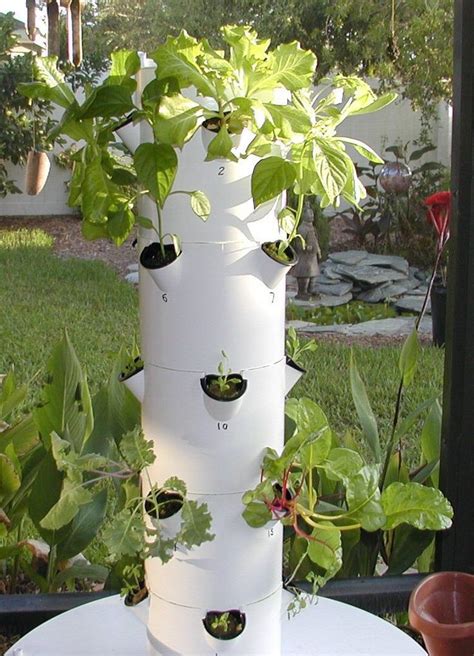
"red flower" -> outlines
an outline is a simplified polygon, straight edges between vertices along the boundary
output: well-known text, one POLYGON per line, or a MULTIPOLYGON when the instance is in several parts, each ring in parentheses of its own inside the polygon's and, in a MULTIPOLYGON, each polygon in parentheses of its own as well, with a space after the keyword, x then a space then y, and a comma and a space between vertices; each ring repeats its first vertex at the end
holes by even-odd
POLYGON ((450 191, 442 191, 431 195, 424 200, 424 203, 427 208, 427 221, 433 225, 438 235, 438 240, 446 241, 449 237, 449 225, 451 210, 451 199, 452 195, 450 191))

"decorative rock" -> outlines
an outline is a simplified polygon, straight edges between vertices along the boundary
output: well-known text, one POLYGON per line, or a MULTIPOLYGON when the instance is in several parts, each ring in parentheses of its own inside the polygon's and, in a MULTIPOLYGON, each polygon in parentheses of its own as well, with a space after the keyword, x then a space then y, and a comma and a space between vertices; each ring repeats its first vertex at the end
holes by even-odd
POLYGON ((137 263, 133 263, 127 266, 127 271, 132 272, 138 271, 139 269, 139 264, 137 263))
POLYGON ((337 271, 337 266, 339 265, 332 266, 327 264, 324 268, 324 275, 328 278, 336 281, 340 281, 341 280, 341 276, 337 271))
POLYGON ((353 286, 352 282, 338 282, 334 280, 329 284, 323 284, 318 282, 312 285, 311 289, 311 293, 316 294, 331 296, 341 296, 346 294, 352 290, 353 286))
POLYGON ((338 285, 340 281, 338 279, 334 278, 330 278, 324 274, 320 274, 317 276, 315 276, 314 280, 314 284, 325 285, 338 285))
POLYGON ((339 296, 329 295, 325 295, 321 294, 320 298, 316 302, 316 306, 330 307, 334 307, 345 304, 351 301, 353 297, 352 293, 347 293, 339 296))
POLYGON ((130 283, 134 284, 138 284, 139 280, 139 275, 138 271, 132 271, 125 276, 125 280, 130 283))
MULTIPOLYGON (((407 311, 420 312, 422 308, 424 297, 423 295, 407 295, 397 300, 395 304, 395 308, 400 311, 407 311)), ((430 310, 430 302, 428 302, 427 311, 429 314, 430 310)))
POLYGON ((386 282, 392 282, 406 279, 406 275, 398 271, 381 267, 373 266, 367 266, 361 265, 357 266, 337 265, 336 272, 343 276, 364 284, 375 285, 386 282))
MULTIPOLYGON (((345 324, 323 325, 311 324, 303 328, 304 332, 309 333, 336 333, 346 335, 371 336, 377 335, 386 336, 407 336, 413 329, 416 317, 400 317, 377 320, 373 320, 356 324, 345 324)), ((432 329, 431 318, 424 317, 420 325, 419 330, 420 334, 430 335, 432 329)))
POLYGON ((363 250, 351 250, 345 251, 332 253, 328 255, 329 260, 338 264, 351 265, 356 265, 366 259, 368 253, 363 250))
POLYGON ((404 258, 399 256, 383 255, 368 253, 361 263, 362 265, 380 266, 390 268, 400 272, 408 276, 409 272, 409 266, 408 261, 404 258))

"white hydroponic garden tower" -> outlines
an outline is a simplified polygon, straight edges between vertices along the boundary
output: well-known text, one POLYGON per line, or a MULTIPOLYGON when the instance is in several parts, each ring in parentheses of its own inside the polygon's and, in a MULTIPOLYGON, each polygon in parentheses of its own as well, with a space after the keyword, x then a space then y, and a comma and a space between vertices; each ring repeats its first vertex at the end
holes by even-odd
MULTIPOLYGON (((182 252, 172 264, 154 271, 140 267, 140 305, 142 356, 145 364, 142 421, 145 437, 155 442, 157 459, 147 472, 151 482, 158 487, 172 475, 181 478, 187 484, 188 497, 207 504, 212 517, 213 540, 186 552, 178 547, 173 558, 164 566, 157 557, 146 562, 146 579, 149 590, 148 634, 155 654, 204 654, 277 655, 281 653, 281 623, 286 614, 287 598, 282 602, 282 526, 278 522, 260 529, 250 528, 242 517, 242 494, 258 484, 263 451, 268 445, 281 452, 284 438, 284 402, 286 390, 295 382, 295 371, 286 366, 284 346, 285 296, 285 275, 289 268, 275 262, 262 251, 261 243, 281 238, 277 217, 281 201, 271 201, 254 210, 251 195, 251 173, 258 159, 253 156, 233 162, 225 160, 205 161, 208 141, 215 135, 202 127, 178 154, 179 166, 173 190, 203 190, 211 202, 211 214, 206 223, 196 218, 185 194, 170 195, 162 212, 166 231, 180 236, 182 252), (200 379, 216 372, 224 350, 230 367, 247 381, 246 391, 237 402, 218 402, 204 394, 200 379), (202 621, 209 610, 227 611, 237 609, 245 614, 245 629, 236 640, 218 641, 207 633, 202 621)), ((144 197, 139 213, 156 220, 155 203, 144 197)), ((155 232, 141 229, 140 250, 156 240, 155 232)), ((253 135, 243 133, 236 141, 235 151, 244 150, 253 135)), ((152 66, 141 70, 139 88, 153 78, 152 66)), ((140 126, 140 142, 153 141, 148 123, 140 126)), ((149 481, 144 477, 144 494, 149 493, 149 481)))

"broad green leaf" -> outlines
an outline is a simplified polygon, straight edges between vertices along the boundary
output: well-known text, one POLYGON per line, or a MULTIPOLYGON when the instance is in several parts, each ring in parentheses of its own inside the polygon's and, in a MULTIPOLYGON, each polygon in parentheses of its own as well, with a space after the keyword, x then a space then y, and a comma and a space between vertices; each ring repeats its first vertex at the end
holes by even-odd
POLYGON ((4 378, 0 390, 0 419, 4 420, 8 420, 11 413, 16 410, 26 397, 27 393, 27 385, 17 386, 13 369, 11 369, 4 378))
POLYGON ((296 223, 296 217, 294 211, 287 207, 285 207, 280 211, 278 215, 278 219, 281 229, 285 231, 289 235, 292 233, 296 223))
POLYGON ((34 416, 43 439, 47 443, 52 432, 56 432, 60 436, 71 441, 76 451, 79 452, 91 433, 93 425, 93 419, 91 403, 87 382, 66 331, 63 337, 54 349, 47 366, 48 380, 42 391, 42 406, 35 409, 34 416))
POLYGON ((80 206, 82 198, 82 189, 86 167, 84 163, 75 161, 73 165, 73 170, 69 186, 68 206, 73 207, 80 206))
POLYGON ((312 562, 326 570, 326 577, 330 578, 335 575, 342 565, 342 556, 341 531, 335 527, 329 522, 322 521, 319 528, 314 528, 311 534, 311 538, 308 542, 308 547, 307 552, 312 562))
POLYGON ((81 226, 81 231, 84 238, 88 240, 93 240, 103 238, 108 238, 109 236, 107 227, 107 223, 94 223, 87 220, 83 219, 81 226))
POLYGON ((179 537, 179 542, 189 549, 195 546, 198 546, 207 541, 212 541, 215 536, 209 532, 212 523, 212 519, 206 503, 199 503, 185 499, 182 510, 182 522, 179 537))
POLYGON ((120 451, 129 467, 133 470, 140 471, 154 462, 156 457, 153 451, 153 440, 146 440, 141 430, 138 426, 124 434, 120 442, 120 451))
POLYGON ((108 234, 117 246, 121 246, 130 234, 135 222, 135 216, 132 210, 127 207, 124 207, 115 212, 110 212, 108 216, 107 227, 108 234))
POLYGON ((134 106, 130 92, 124 87, 117 85, 110 85, 97 88, 86 101, 82 107, 80 113, 80 118, 85 119, 99 117, 108 118, 115 117, 119 117, 133 110, 134 106))
POLYGON ((417 330, 415 328, 407 338, 404 343, 401 352, 399 362, 399 370, 403 380, 403 385, 407 386, 412 382, 416 369, 418 356, 419 354, 420 348, 417 330))
POLYGON ((201 69, 197 62, 197 58, 202 52, 202 47, 191 37, 183 30, 177 38, 168 37, 167 41, 162 45, 151 55, 157 66, 156 74, 158 79, 173 77, 178 78, 181 88, 193 85, 203 96, 215 97, 215 90, 210 82, 208 77, 201 69))
POLYGON ((450 503, 439 490, 412 482, 407 484, 399 483, 393 483, 383 491, 381 501, 386 517, 385 529, 392 529, 401 524, 405 523, 421 530, 442 530, 450 527, 453 510, 450 503))
POLYGON ((64 108, 68 108, 71 104, 75 102, 75 98, 74 94, 69 87, 64 81, 64 75, 57 69, 57 57, 36 57, 34 61, 34 67, 35 77, 49 88, 48 99, 64 108))
POLYGON ((345 151, 337 146, 337 141, 325 139, 317 138, 316 142, 319 152, 315 149, 315 170, 321 185, 327 197, 328 202, 323 204, 334 204, 337 198, 342 192, 346 184, 347 179, 352 173, 353 164, 345 151))
POLYGON ((385 575, 398 575, 402 574, 414 564, 417 559, 431 543, 435 534, 431 531, 421 531, 413 527, 403 523, 394 530, 392 540, 392 545, 389 557, 388 568, 385 575))
POLYGON ((134 162, 138 179, 142 185, 159 204, 162 208, 172 188, 176 174, 178 161, 175 151, 170 145, 166 144, 143 143, 136 150, 134 156, 134 162))
POLYGON ((198 116, 202 109, 200 105, 180 94, 174 94, 171 96, 162 98, 159 105, 159 112, 154 115, 153 124, 154 133, 158 141, 177 146, 182 148, 184 144, 191 136, 198 127, 198 116))
POLYGON ((20 474, 16 471, 16 467, 10 458, 4 453, 0 453, 0 500, 7 500, 20 488, 21 482, 20 474))
POLYGON ((191 207, 194 213, 205 222, 208 219, 211 211, 211 206, 208 198, 204 192, 197 190, 190 193, 191 207))
POLYGON ((95 582, 101 582, 105 581, 109 573, 109 569, 102 565, 78 562, 63 570, 54 578, 54 586, 57 588, 61 586, 70 579, 79 579, 81 580, 88 579, 95 582))
POLYGON ((206 156, 205 161, 210 161, 223 158, 235 161, 237 159, 232 152, 234 145, 231 137, 228 132, 227 128, 224 124, 219 130, 215 137, 209 143, 206 156))
POLYGON ((358 417, 366 440, 371 451, 377 462, 380 462, 381 456, 380 442, 376 420, 371 407, 364 384, 360 376, 352 353, 351 352, 350 371, 350 377, 352 396, 358 417))
POLYGON ((439 470, 439 459, 431 461, 416 470, 416 472, 410 475, 409 478, 412 482, 420 483, 423 484, 427 482, 430 476, 432 476, 432 480, 435 487, 439 486, 438 485, 439 475, 438 468, 439 470))
POLYGON ((397 450, 390 457, 387 472, 383 483, 384 487, 388 487, 392 482, 398 482, 407 483, 410 479, 407 467, 403 461, 401 452, 397 450))
POLYGON ((119 445, 124 434, 134 429, 140 422, 141 407, 139 402, 124 384, 119 382, 118 377, 126 362, 127 358, 125 351, 121 350, 114 362, 110 377, 106 383, 93 398, 94 424, 93 431, 84 449, 87 453, 99 453, 103 455, 113 457, 115 449, 115 444, 119 445))
POLYGON ((366 465, 356 473, 344 478, 344 484, 346 488, 346 499, 350 513, 349 518, 361 524, 361 527, 368 531, 374 531, 380 529, 385 524, 385 515, 380 500, 380 492, 378 486, 379 467, 376 465, 366 465))
POLYGON ((224 41, 230 45, 232 50, 232 61, 237 67, 245 65, 246 61, 250 58, 255 61, 264 60, 268 49, 271 43, 270 39, 259 39, 255 30, 246 25, 224 25, 220 30, 224 41))
POLYGON ((104 530, 102 534, 103 541, 108 550, 110 555, 113 560, 118 560, 124 557, 130 557, 135 558, 142 553, 144 548, 145 528, 141 515, 141 511, 132 512, 130 509, 124 509, 120 513, 113 516, 110 523, 104 530))
POLYGON ((116 184, 121 186, 123 185, 127 186, 131 185, 135 185, 137 181, 136 176, 131 169, 120 166, 114 166, 111 172, 111 181, 116 184))
POLYGON ((33 483, 28 500, 28 509, 30 517, 41 537, 51 546, 56 544, 67 536, 69 526, 64 527, 59 531, 50 531, 43 528, 41 521, 58 500, 61 492, 64 475, 58 471, 56 464, 51 454, 47 453, 44 457, 40 465, 33 483))
POLYGON ((361 115, 378 111, 382 109, 386 106, 390 104, 396 99, 398 94, 394 92, 389 92, 372 101, 364 105, 362 102, 360 106, 355 104, 351 108, 349 112, 351 116, 361 115))
POLYGON ((291 139, 294 133, 305 134, 310 131, 312 126, 309 118, 306 113, 292 106, 280 105, 275 105, 268 103, 263 103, 263 107, 270 121, 276 129, 279 136, 284 139, 291 139))
POLYGON ((290 462, 298 456, 309 466, 313 467, 325 461, 331 448, 332 434, 326 416, 318 405, 308 398, 288 400, 286 406, 286 414, 296 422, 297 429, 294 435, 286 442, 282 457, 284 461, 290 462))
POLYGON ((107 490, 105 489, 97 493, 89 503, 81 507, 75 516, 68 530, 67 534, 64 540, 60 541, 57 546, 57 555, 60 560, 66 560, 82 552, 92 541, 96 536, 105 519, 107 504, 107 490))
POLYGON ((340 141, 351 144, 355 150, 369 161, 378 164, 384 164, 384 160, 368 145, 356 139, 345 137, 339 137, 340 141))
POLYGON ((311 84, 315 73, 316 63, 316 57, 311 51, 303 50, 297 42, 279 45, 268 57, 268 63, 271 65, 265 69, 257 69, 249 75, 249 82, 248 95, 255 94, 256 91, 264 89, 272 89, 280 85, 291 91, 295 91, 311 84))
POLYGON ((440 455, 441 435, 442 409, 438 400, 435 400, 432 404, 429 412, 424 422, 421 434, 421 445, 423 456, 427 462, 439 460, 440 455))
POLYGON ((257 163, 252 173, 251 182, 251 187, 254 207, 256 208, 261 204, 276 197, 281 193, 292 186, 296 178, 296 173, 294 165, 279 157, 269 157, 257 163))
POLYGON ((109 76, 112 77, 118 76, 118 77, 135 75, 140 69, 140 58, 136 51, 130 50, 120 50, 111 53, 110 55, 112 64, 110 69, 109 76))
POLYGON ((242 514, 243 517, 250 527, 257 528, 265 526, 272 518, 271 512, 263 502, 251 501, 246 506, 242 514))
POLYGON ((101 163, 100 157, 95 157, 92 161, 87 164, 84 174, 81 191, 82 197, 82 202, 81 206, 84 219, 91 222, 105 222, 107 212, 111 202, 111 187, 110 182, 101 163))
POLYGON ((58 500, 40 522, 41 526, 47 530, 52 530, 56 531, 64 526, 73 520, 79 511, 80 507, 90 502, 93 498, 90 490, 77 483, 65 478, 63 484, 60 496, 58 500))
POLYGON ((24 456, 30 452, 39 442, 38 430, 32 416, 28 416, 8 428, 0 433, 0 453, 4 453, 8 445, 13 445, 16 454, 20 457, 24 456))
POLYGON ((352 474, 357 472, 363 467, 364 463, 358 453, 350 449, 338 447, 331 450, 327 457, 327 459, 323 465, 327 475, 332 480, 340 480, 346 477, 350 477, 352 474))

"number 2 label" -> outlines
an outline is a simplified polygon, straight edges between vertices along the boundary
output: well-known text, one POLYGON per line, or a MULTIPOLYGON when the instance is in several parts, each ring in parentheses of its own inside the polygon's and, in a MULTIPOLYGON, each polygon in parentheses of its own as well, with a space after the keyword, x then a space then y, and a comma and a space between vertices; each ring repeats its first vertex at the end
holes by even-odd
POLYGON ((225 168, 224 166, 220 166, 218 169, 218 176, 223 176, 224 174, 225 168))

